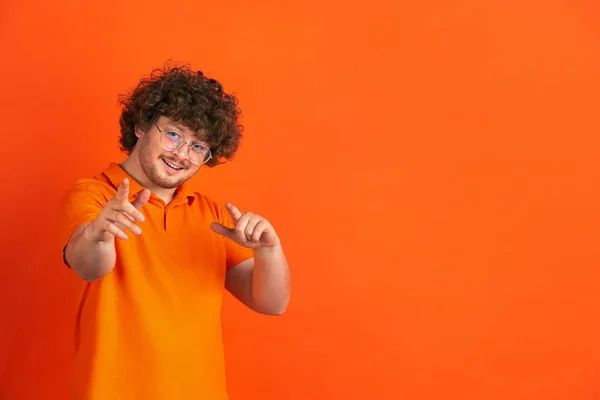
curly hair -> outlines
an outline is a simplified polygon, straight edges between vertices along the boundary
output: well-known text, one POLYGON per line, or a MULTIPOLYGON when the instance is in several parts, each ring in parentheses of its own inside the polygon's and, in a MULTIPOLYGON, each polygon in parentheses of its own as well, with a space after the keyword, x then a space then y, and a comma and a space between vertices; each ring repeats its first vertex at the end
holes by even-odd
POLYGON ((136 127, 146 132, 160 116, 164 116, 196 133, 197 137, 209 145, 213 156, 205 165, 212 167, 232 159, 238 148, 242 137, 243 126, 237 123, 241 114, 235 94, 224 93, 221 83, 204 75, 201 71, 194 71, 186 64, 180 66, 166 67, 153 70, 149 77, 141 79, 136 88, 129 93, 119 96, 119 103, 123 106, 120 121, 121 136, 119 140, 122 151, 130 154, 139 139, 135 134, 136 127))

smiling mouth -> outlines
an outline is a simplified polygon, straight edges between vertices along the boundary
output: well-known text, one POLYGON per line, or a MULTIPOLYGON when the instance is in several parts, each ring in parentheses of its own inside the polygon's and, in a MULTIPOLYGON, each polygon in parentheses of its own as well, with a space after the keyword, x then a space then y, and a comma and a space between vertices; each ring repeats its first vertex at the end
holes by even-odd
POLYGON ((160 159, 168 166, 174 170, 179 171, 184 169, 183 167, 179 166, 168 161, 163 158, 160 159))

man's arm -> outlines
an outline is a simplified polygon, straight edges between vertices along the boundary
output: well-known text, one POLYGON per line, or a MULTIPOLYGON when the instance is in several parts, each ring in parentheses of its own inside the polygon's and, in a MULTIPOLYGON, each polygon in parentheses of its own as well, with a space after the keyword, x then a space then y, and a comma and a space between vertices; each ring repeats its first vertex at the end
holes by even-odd
POLYGON ((259 313, 270 315, 281 315, 286 310, 290 296, 290 281, 288 265, 282 247, 279 245, 275 247, 259 248, 254 250, 254 258, 249 259, 228 270, 224 287, 235 297, 250 308, 259 313))
POLYGON ((227 204, 227 209, 235 226, 233 229, 218 223, 211 224, 212 230, 241 246, 253 249, 253 258, 244 261, 229 269, 226 276, 225 287, 233 295, 250 308, 260 313, 271 315, 280 315, 286 310, 290 296, 290 276, 288 264, 278 236, 271 224, 264 218, 256 214, 248 212, 242 213, 233 205, 227 204))
POLYGON ((124 231, 128 229, 137 235, 141 234, 141 230, 133 221, 143 221, 144 217, 139 210, 148 200, 150 194, 147 189, 141 192, 133 203, 129 203, 129 182, 126 178, 118 189, 116 196, 108 201, 100 213, 92 222, 83 224, 76 229, 64 249, 65 262, 83 279, 89 282, 97 280, 109 274, 112 270, 116 262, 115 235, 124 241, 127 237, 124 231))
POLYGON ((64 253, 66 262, 78 276, 87 281, 92 282, 101 278, 107 275, 111 272, 115 264, 116 258, 114 239, 104 242, 100 242, 93 240, 87 229, 90 224, 88 223, 79 227, 73 234, 65 248, 64 253))

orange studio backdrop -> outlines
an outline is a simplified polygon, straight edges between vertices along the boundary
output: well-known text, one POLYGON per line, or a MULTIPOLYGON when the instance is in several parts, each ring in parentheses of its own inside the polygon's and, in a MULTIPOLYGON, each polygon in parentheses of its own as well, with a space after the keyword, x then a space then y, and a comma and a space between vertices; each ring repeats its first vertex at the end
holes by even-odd
POLYGON ((186 62, 219 80, 239 97, 246 137, 234 162, 200 172, 193 182, 196 188, 218 201, 228 201, 268 217, 282 237, 292 268, 292 299, 286 315, 277 318, 255 315, 228 295, 222 308, 230 399, 506 399, 583 400, 600 398, 600 363, 599 180, 600 7, 594 1, 371 1, 367 3, 309 1, 269 2, 66 1, 4 0, 0 5, 1 90, 0 103, 2 265, 0 269, 0 400, 68 399, 76 295, 73 274, 62 265, 52 229, 60 196, 76 179, 97 174, 112 161, 120 161, 117 97, 166 61, 186 62))

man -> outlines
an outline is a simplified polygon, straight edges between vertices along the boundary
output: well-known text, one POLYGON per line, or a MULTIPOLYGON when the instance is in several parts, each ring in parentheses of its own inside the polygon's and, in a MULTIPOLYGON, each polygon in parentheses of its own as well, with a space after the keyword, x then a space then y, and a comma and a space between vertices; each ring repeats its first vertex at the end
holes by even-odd
POLYGON ((274 228, 265 218, 250 212, 243 212, 231 204, 220 206, 202 194, 191 190, 187 182, 203 165, 214 167, 235 154, 241 138, 241 127, 238 123, 239 110, 235 96, 224 92, 220 83, 185 66, 156 70, 121 101, 123 108, 120 120, 122 148, 128 155, 121 165, 114 163, 93 179, 80 179, 66 194, 60 211, 60 230, 64 261, 82 280, 83 288, 76 321, 75 399, 145 399, 227 399, 221 333, 220 312, 224 287, 249 308, 263 314, 278 315, 285 311, 290 295, 289 270, 279 238, 274 228))

